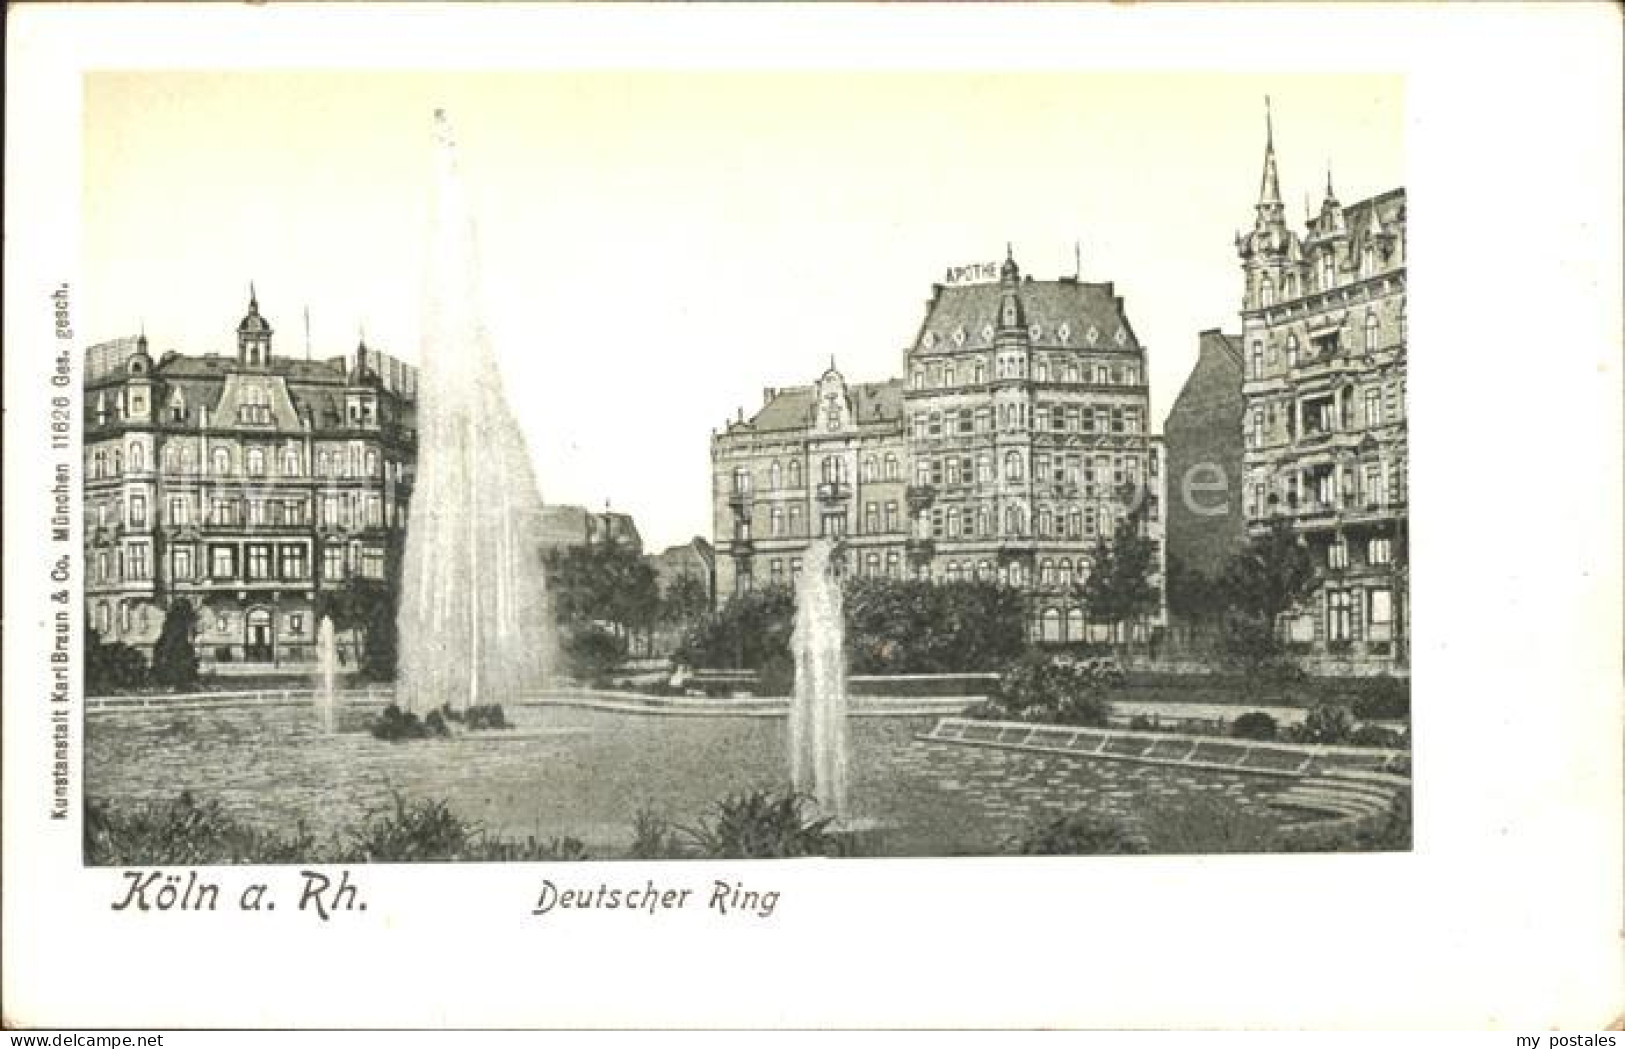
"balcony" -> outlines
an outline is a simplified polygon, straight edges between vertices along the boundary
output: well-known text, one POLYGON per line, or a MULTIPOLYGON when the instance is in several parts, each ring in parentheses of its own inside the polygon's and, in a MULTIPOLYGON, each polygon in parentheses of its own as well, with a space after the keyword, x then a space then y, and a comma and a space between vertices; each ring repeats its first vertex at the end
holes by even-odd
POLYGON ((839 502, 849 499, 852 493, 851 486, 844 482, 824 482, 817 485, 816 492, 817 497, 820 501, 828 503, 839 502))
POLYGON ((911 484, 905 488, 905 498, 911 510, 917 511, 929 506, 936 500, 937 490, 934 486, 927 484, 911 484))
POLYGON ((736 514, 742 516, 749 516, 751 510, 753 497, 751 492, 735 490, 728 495, 728 504, 736 514))
POLYGON ((755 553, 755 545, 753 540, 748 538, 735 538, 728 542, 728 552, 737 558, 750 558, 755 553))

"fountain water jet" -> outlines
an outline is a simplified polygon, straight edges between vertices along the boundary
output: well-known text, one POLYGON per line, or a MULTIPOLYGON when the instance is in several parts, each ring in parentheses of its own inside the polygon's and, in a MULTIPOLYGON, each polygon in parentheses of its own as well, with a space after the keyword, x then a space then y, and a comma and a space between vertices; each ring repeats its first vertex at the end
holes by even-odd
POLYGON ((400 661, 396 697, 403 710, 423 715, 444 705, 459 711, 509 700, 542 684, 555 648, 540 555, 533 542, 542 506, 524 440, 505 397, 480 302, 475 227, 463 190, 452 132, 444 111, 435 111, 438 177, 425 287, 418 412, 418 463, 407 535, 398 618, 400 661))
POLYGON ((323 615, 318 625, 316 651, 317 665, 315 700, 318 714, 326 731, 330 733, 335 730, 337 721, 336 665, 337 659, 335 630, 331 618, 323 615))
POLYGON ((847 690, 844 644, 844 613, 839 582, 835 577, 835 543, 825 538, 810 543, 797 589, 796 612, 792 642, 795 665, 795 685, 790 705, 788 729, 792 788, 815 799, 822 815, 843 822, 849 815, 848 779, 847 690))

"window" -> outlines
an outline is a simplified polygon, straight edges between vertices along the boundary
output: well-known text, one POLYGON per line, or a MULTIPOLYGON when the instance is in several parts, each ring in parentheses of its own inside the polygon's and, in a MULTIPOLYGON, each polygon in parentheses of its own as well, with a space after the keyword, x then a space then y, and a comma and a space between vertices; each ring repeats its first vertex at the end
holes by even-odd
POLYGON ((1007 507, 1005 519, 1005 531, 1007 535, 1020 536, 1025 533, 1025 515, 1019 506, 1007 507))
POLYGON ((1322 253, 1320 257, 1320 290, 1326 290, 1332 288, 1335 284, 1335 262, 1332 252, 1328 250, 1322 253))
POLYGON ((144 495, 139 493, 132 493, 127 504, 128 512, 129 526, 133 528, 146 528, 146 500, 144 495))
POLYGON ((1049 370, 1047 362, 1041 359, 1037 364, 1036 369, 1036 380, 1041 383, 1047 383, 1049 380, 1049 370))
POLYGON ((839 537, 845 535, 847 530, 847 515, 843 512, 821 514, 821 535, 839 537))
POLYGON ((885 510, 885 530, 889 532, 895 532, 899 530, 899 511, 897 502, 891 501, 886 503, 885 510))
POLYGON ((1298 367, 1298 357, 1299 347, 1296 335, 1289 335, 1287 341, 1287 366, 1289 369, 1298 367))
POLYGON ((1348 565, 1348 548, 1345 542, 1339 540, 1330 544, 1327 549, 1327 561, 1329 569, 1346 569, 1348 565))
POLYGON ((150 572, 148 558, 148 547, 145 542, 131 544, 128 551, 128 578, 135 580, 145 580, 150 578, 150 572))
POLYGON ((1021 457, 1018 452, 1012 451, 1006 454, 1005 463, 1005 480, 1010 481, 1020 481, 1023 477, 1023 465, 1021 457))
POLYGON ((1262 447, 1264 443, 1264 413, 1262 408, 1256 406, 1252 412, 1252 426, 1251 443, 1253 447, 1262 447))
POLYGON ((888 481, 895 481, 899 479, 900 475, 900 470, 898 457, 893 453, 887 453, 884 460, 884 479, 888 481))
POLYGON ((864 533, 874 534, 880 530, 879 504, 875 502, 869 502, 865 504, 864 521, 864 533))
POLYGON ((901 564, 900 557, 897 551, 893 550, 886 553, 886 575, 892 578, 896 578, 900 577, 901 571, 901 564))
POLYGON ((1262 342, 1255 339, 1252 344, 1251 356, 1252 366, 1252 377, 1256 379, 1263 377, 1264 365, 1264 358, 1262 342))
POLYGON ((361 571, 365 578, 378 580, 384 578, 384 559, 383 550, 379 547, 369 546, 364 549, 362 555, 361 571))
POLYGON ((1273 305, 1275 300, 1274 284, 1269 274, 1265 273, 1261 276, 1260 285, 1260 306, 1268 307, 1273 305))
POLYGON ((279 549, 279 575, 282 579, 293 580, 306 578, 308 572, 308 565, 306 549, 302 544, 282 544, 279 549))
POLYGON ((223 447, 218 447, 212 452, 213 472, 217 475, 226 475, 230 473, 231 461, 229 450, 223 447))
POLYGON ((862 460, 861 471, 861 480, 866 483, 871 483, 877 481, 879 477, 878 470, 878 459, 873 455, 869 455, 862 460))
POLYGON ((985 382, 985 366, 981 361, 977 361, 973 367, 973 380, 975 384, 981 384, 985 382))
POLYGON ((1095 383, 1099 385, 1106 385, 1110 383, 1110 369, 1105 365, 1101 364, 1097 364, 1094 369, 1095 373, 1095 383))
POLYGON ((741 495, 750 493, 750 475, 748 469, 744 467, 737 467, 733 472, 732 479, 733 493, 741 495))
POLYGON ((1368 596, 1369 606, 1369 621, 1372 627, 1387 626, 1391 625, 1393 621, 1393 609, 1392 592, 1387 588, 1371 589, 1368 596))
POLYGON ((210 578, 217 580, 228 580, 236 577, 236 549, 230 546, 220 545, 210 546, 210 578))
POLYGON ((338 546, 326 546, 323 550, 323 561, 322 570, 323 578, 330 581, 342 579, 345 575, 345 561, 343 548, 338 546))
POLYGON ((781 488, 781 470, 779 461, 775 460, 770 464, 769 475, 769 488, 775 490, 781 488))
POLYGON ((1332 590, 1327 592, 1327 640, 1332 641, 1349 641, 1352 635, 1350 592, 1341 590, 1332 590))
POLYGON ((377 528, 382 526, 382 511, 381 496, 370 492, 365 498, 365 520, 368 528, 377 528))
POLYGON ((791 460, 789 467, 789 482, 791 488, 800 488, 802 483, 801 474, 801 466, 799 460, 791 460))
POLYGON ((287 447, 283 451, 281 473, 287 477, 296 477, 300 475, 300 467, 298 450, 293 447, 287 447))
POLYGON ((943 386, 951 387, 955 385, 955 369, 951 366, 946 366, 943 371, 943 386))
POLYGON ((1365 503, 1368 508, 1377 508, 1382 506, 1384 501, 1384 491, 1382 481, 1382 468, 1380 463, 1368 463, 1363 466, 1363 487, 1365 503))
POLYGON ((792 505, 789 509, 789 533, 793 536, 800 536, 804 534, 802 527, 801 514, 801 507, 797 505, 792 505))
POLYGON ((176 581, 190 581, 193 577, 192 550, 186 547, 177 547, 172 550, 172 578, 176 581))
POLYGON ((144 446, 138 443, 130 445, 129 454, 129 469, 133 472, 138 472, 144 470, 144 446))
POLYGON ((257 447, 249 447, 245 454, 245 471, 250 476, 263 476, 265 472, 265 458, 263 450, 257 447))
POLYGON ((238 408, 239 422, 249 424, 266 424, 270 422, 270 413, 265 391, 257 385, 250 385, 243 388, 238 408))
POLYGON ((911 383, 913 389, 918 390, 922 389, 924 385, 924 373, 922 368, 915 368, 912 374, 911 383))
POLYGON ((960 527, 961 517, 959 507, 949 507, 946 512, 946 533, 949 538, 958 538, 960 534, 960 527))
POLYGON ((939 412, 931 412, 928 418, 927 436, 933 438, 940 437, 942 433, 942 414, 939 412))
POLYGON ((1368 310, 1365 320, 1364 329, 1364 351, 1368 354, 1374 353, 1378 347, 1378 322, 1374 311, 1368 310))
POLYGON ((269 544, 251 543, 246 546, 246 575, 249 580, 265 580, 272 578, 271 549, 269 544))
POLYGON ((304 621, 304 614, 295 612, 288 615, 288 633, 293 636, 302 636, 305 630, 304 621))
POLYGON ((975 430, 975 415, 971 408, 965 408, 958 411, 956 429, 959 434, 972 434, 975 430))
POLYGON ((1367 560, 1370 565, 1387 565, 1391 563, 1392 557, 1391 539, 1387 537, 1373 537, 1368 541, 1367 560))
POLYGON ((773 506, 770 511, 770 534, 774 537, 780 537, 783 533, 783 512, 781 507, 777 506, 773 506))

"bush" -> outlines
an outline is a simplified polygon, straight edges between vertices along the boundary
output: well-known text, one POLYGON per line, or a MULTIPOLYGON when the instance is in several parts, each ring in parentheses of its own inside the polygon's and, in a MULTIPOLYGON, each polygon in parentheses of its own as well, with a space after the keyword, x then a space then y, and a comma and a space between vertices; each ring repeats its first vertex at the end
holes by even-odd
POLYGON ((1403 732, 1380 725, 1364 724, 1355 729, 1350 735, 1347 741, 1349 745, 1393 749, 1405 749, 1408 745, 1408 739, 1403 732))
POLYGON ((633 841, 628 852, 628 858, 650 860, 685 858, 691 854, 685 847, 677 830, 664 815, 647 808, 641 808, 635 813, 633 825, 633 841))
POLYGON ((1311 709, 1303 722, 1289 730, 1287 734, 1289 740, 1297 743, 1339 745, 1348 743, 1355 730, 1355 718, 1348 708, 1336 705, 1318 705, 1311 709))
POLYGON ((121 643, 102 643, 99 632, 87 627, 85 638, 85 690, 89 695, 105 695, 145 687, 148 676, 147 659, 134 647, 121 643))
POLYGON ((831 819, 810 817, 805 810, 808 799, 798 794, 756 790, 724 798, 697 827, 683 829, 700 857, 718 859, 773 858, 830 855, 839 851, 840 841, 827 831, 831 819))
POLYGON ((576 624, 567 631, 563 645, 563 654, 571 674, 577 679, 590 682, 597 686, 600 682, 607 683, 608 674, 626 657, 627 645, 623 638, 594 623, 576 624))
POLYGON ((1275 740, 1278 734, 1278 725, 1276 719, 1267 713, 1256 711, 1239 715, 1231 725, 1231 733, 1234 737, 1253 740, 1275 740))
POLYGON ((1149 852, 1149 845, 1144 837, 1131 831, 1122 823, 1087 813, 1075 813, 1031 827, 1022 834, 1006 840, 1006 852, 1023 855, 1080 855, 1143 854, 1149 852))
POLYGON ((1371 679, 1364 692, 1352 702, 1352 711, 1360 720, 1396 720, 1410 717, 1410 681, 1386 675, 1371 679))
POLYGON ((371 724, 370 731, 375 738, 392 742, 446 737, 451 733, 441 710, 430 711, 426 717, 420 720, 415 713, 403 711, 396 703, 390 703, 383 710, 377 719, 371 724))
POLYGON ((409 803, 397 792, 392 810, 374 811, 351 835, 341 859, 352 862, 497 861, 567 861, 590 859, 583 843, 572 837, 541 839, 531 836, 521 840, 507 839, 489 834, 483 828, 456 815, 443 800, 422 800, 409 803))
POLYGON ((1103 727, 1109 723, 1112 709, 1102 694, 1107 690, 1121 686, 1124 676, 1121 667, 1111 659, 1094 659, 1078 662, 1040 653, 1030 653, 1012 666, 1001 679, 994 704, 1000 709, 1000 716, 1032 721, 1103 727))
POLYGON ((504 709, 500 703, 472 705, 465 711, 455 711, 447 704, 438 711, 443 725, 448 722, 459 723, 469 730, 505 730, 514 728, 513 724, 506 719, 504 709))
POLYGON ((86 799, 83 832, 85 863, 116 866, 310 862, 316 849, 314 839, 301 821, 290 836, 253 828, 227 814, 216 800, 198 804, 189 792, 183 792, 174 800, 116 810, 104 802, 86 799))

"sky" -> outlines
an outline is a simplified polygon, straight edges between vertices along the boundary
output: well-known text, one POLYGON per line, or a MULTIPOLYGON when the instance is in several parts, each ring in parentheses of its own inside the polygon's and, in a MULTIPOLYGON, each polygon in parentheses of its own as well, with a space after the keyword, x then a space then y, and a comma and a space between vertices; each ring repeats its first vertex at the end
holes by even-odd
POLYGON ((326 357, 353 349, 363 331, 368 345, 416 362, 433 172, 433 109, 450 112, 478 230, 485 308, 509 397, 526 432, 544 499, 632 512, 649 550, 710 534, 710 434, 761 404, 763 388, 811 383, 832 358, 851 382, 896 377, 927 300, 949 266, 999 260, 1008 242, 1025 272, 1043 280, 1073 273, 1079 254, 1083 280, 1113 282, 1148 356, 1153 418, 1160 423, 1192 366, 1201 329, 1237 330, 1240 274, 1232 238, 1251 224, 1261 171, 1267 94, 1289 220, 1319 206, 1329 171, 1344 204, 1405 184, 1403 77, 1369 75, 699 72, 422 73, 124 73, 88 74, 84 84, 83 273, 90 342, 146 331, 155 351, 230 353, 252 281, 282 354, 304 355, 326 357))

